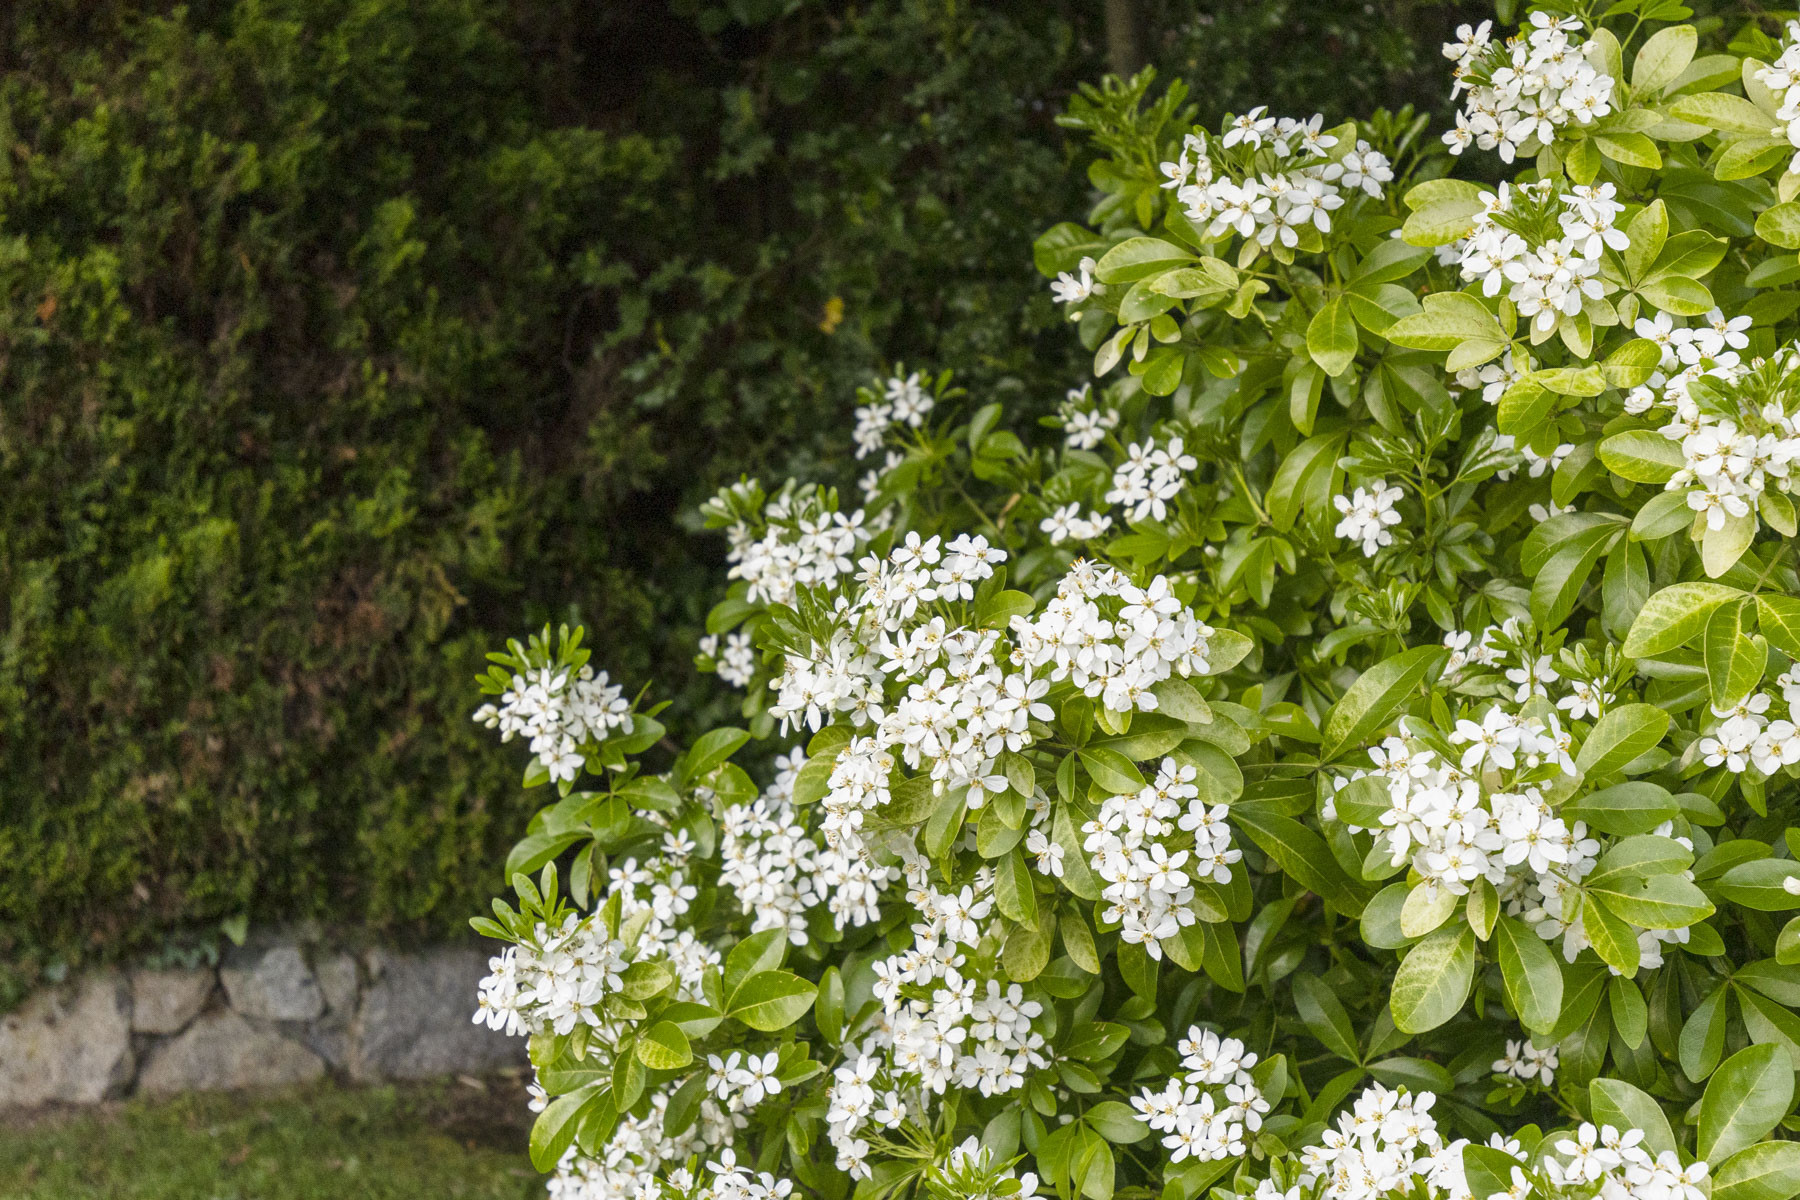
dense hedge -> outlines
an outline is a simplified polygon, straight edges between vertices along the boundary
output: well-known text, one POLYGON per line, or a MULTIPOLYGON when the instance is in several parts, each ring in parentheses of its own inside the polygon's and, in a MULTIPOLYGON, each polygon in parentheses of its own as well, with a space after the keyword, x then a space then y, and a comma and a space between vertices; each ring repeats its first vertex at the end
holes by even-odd
MULTIPOLYGON (((0 928, 5 991, 59 960, 144 947, 244 912, 255 922, 312 915, 388 928, 458 925, 481 894, 529 805, 472 736, 470 675, 495 634, 554 617, 584 620, 626 679, 681 678, 719 546, 671 534, 699 495, 747 462, 814 474, 845 446, 851 389, 884 359, 954 366, 969 385, 1051 399, 1080 374, 1028 258, 1033 232, 1082 208, 1056 118, 1075 82, 1105 68, 1101 0, 1014 3, 526 0, 250 0, 163 6, 22 0, 0 12, 0 928)), ((1145 4, 1146 55, 1191 80, 1204 117, 1251 102, 1328 112, 1415 99, 1454 13, 1432 3, 1168 3, 1145 4), (1338 97, 1332 60, 1354 61, 1377 93, 1338 97), (1325 54, 1285 55, 1297 37, 1325 54)))

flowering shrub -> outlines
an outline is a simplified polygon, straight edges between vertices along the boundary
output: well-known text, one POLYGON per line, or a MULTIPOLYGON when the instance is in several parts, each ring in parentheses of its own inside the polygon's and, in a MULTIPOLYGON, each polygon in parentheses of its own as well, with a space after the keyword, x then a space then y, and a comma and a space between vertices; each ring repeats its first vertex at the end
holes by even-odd
POLYGON ((1103 151, 1089 223, 1057 225, 1034 252, 1096 364, 1029 441, 944 375, 902 371, 859 398, 857 503, 822 482, 732 486, 703 511, 729 539, 732 581, 697 661, 742 693, 744 724, 671 748, 652 708, 592 671, 579 634, 549 632, 494 657, 480 719, 531 741, 526 782, 557 786, 506 864, 517 897, 475 925, 505 943, 476 1018, 529 1039, 540 1088, 531 1152, 558 1196, 1078 1197, 1516 1200, 1784 1200, 1800 1194, 1800 1146, 1788 1140, 1800 1038, 1800 878, 1792 816, 1800 790, 1800 576, 1791 562, 1800 306, 1800 174, 1789 173, 1800 29, 1750 28, 1714 53, 1670 0, 1539 6, 1505 42, 1485 22, 1446 48, 1466 110, 1440 142, 1407 112, 1336 126, 1253 111, 1213 131, 1191 128, 1179 88, 1147 104, 1148 78, 1084 91, 1065 118, 1103 151), (1519 173, 1496 187, 1448 177, 1455 160, 1490 150, 1519 173))

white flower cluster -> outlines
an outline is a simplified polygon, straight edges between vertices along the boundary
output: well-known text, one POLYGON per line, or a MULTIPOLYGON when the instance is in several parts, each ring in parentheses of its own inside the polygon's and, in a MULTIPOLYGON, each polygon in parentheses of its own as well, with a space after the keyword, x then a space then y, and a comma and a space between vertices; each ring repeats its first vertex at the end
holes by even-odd
POLYGON ((1527 1082, 1540 1081, 1547 1087, 1552 1083, 1555 1071, 1559 1064, 1559 1052, 1556 1046, 1539 1048, 1531 1041, 1507 1040, 1505 1057, 1494 1062, 1491 1068, 1494 1072, 1527 1082))
POLYGON ((1049 536, 1050 545, 1060 545, 1070 541, 1087 541, 1099 538, 1112 526, 1112 518, 1100 512, 1091 510, 1085 518, 1080 515, 1082 506, 1078 503, 1070 503, 1054 510, 1051 515, 1040 522, 1039 530, 1049 536))
POLYGON ((726 1147, 717 1157, 704 1163, 703 1170, 711 1179, 697 1180, 685 1166, 670 1172, 666 1188, 656 1186, 637 1196, 634 1200, 658 1200, 665 1196, 677 1197, 681 1200, 787 1200, 794 1192, 794 1182, 739 1164, 732 1149, 726 1147))
POLYGON ((1491 22, 1459 27, 1457 41, 1444 44, 1443 54, 1455 63, 1453 98, 1467 89, 1469 96, 1454 128, 1442 137, 1455 156, 1473 144, 1484 150, 1497 150, 1502 160, 1509 163, 1555 141, 1556 131, 1572 122, 1584 126, 1611 113, 1615 80, 1595 67, 1569 35, 1582 29, 1579 21, 1563 15, 1533 12, 1529 33, 1498 44, 1490 39, 1491 22))
POLYGON ((1160 1143, 1170 1152, 1170 1163, 1179 1163, 1191 1157, 1199 1161, 1216 1161, 1247 1154, 1245 1133, 1259 1131, 1271 1105, 1250 1074, 1259 1057, 1236 1038, 1222 1038, 1214 1032, 1194 1025, 1179 1045, 1184 1073, 1170 1078, 1161 1090, 1144 1087, 1132 1101, 1138 1119, 1163 1136, 1160 1143))
POLYGON ((1103 441, 1107 433, 1117 428, 1120 421, 1119 409, 1107 406, 1093 397, 1091 385, 1084 384, 1081 388, 1070 390, 1059 410, 1066 444, 1070 449, 1091 450, 1103 441))
POLYGON ((1129 446, 1126 459, 1115 468, 1112 488, 1105 496, 1106 502, 1129 506, 1129 520, 1136 522, 1152 517, 1160 521, 1167 516, 1167 502, 1175 498, 1182 490, 1186 473, 1197 469, 1197 458, 1185 452, 1183 438, 1173 437, 1166 447, 1159 448, 1154 438, 1129 446))
POLYGON ((727 529, 729 578, 748 581, 747 600, 794 605, 799 586, 830 586, 852 570, 855 552, 874 535, 864 525, 863 509, 847 515, 829 506, 821 490, 815 486, 797 487, 789 485, 765 504, 760 532, 742 521, 727 529))
POLYGON ((920 373, 914 372, 904 377, 897 375, 886 381, 882 398, 857 408, 855 412, 856 423, 853 433, 857 458, 861 459, 882 449, 889 429, 898 424, 919 429, 935 406, 935 398, 926 390, 920 373))
POLYGON ((1339 155, 1337 136, 1323 131, 1323 116, 1316 114, 1306 121, 1268 116, 1263 106, 1227 120, 1218 153, 1224 169, 1220 170, 1206 136, 1198 132, 1188 134, 1178 161, 1162 163, 1165 188, 1172 189, 1190 220, 1205 227, 1209 240, 1236 234, 1264 246, 1297 247, 1301 230, 1310 226, 1323 234, 1331 229, 1331 213, 1346 204, 1346 193, 1363 192, 1378 199, 1394 176, 1388 159, 1364 140, 1339 155))
POLYGON ((1588 299, 1601 299, 1615 288, 1601 273, 1605 251, 1627 249, 1630 240, 1613 223, 1623 210, 1613 184, 1571 186, 1560 192, 1553 180, 1538 183, 1502 184, 1498 192, 1485 194, 1485 209, 1476 216, 1472 231, 1456 245, 1463 280, 1481 283, 1483 294, 1492 297, 1503 293, 1539 330, 1553 330, 1561 317, 1578 315, 1588 299))
POLYGON ((1335 529, 1335 536, 1360 543, 1365 556, 1372 557, 1383 547, 1394 543, 1391 527, 1399 524, 1402 518, 1395 506, 1404 494, 1400 488, 1389 486, 1379 478, 1366 487, 1357 487, 1353 494, 1336 496, 1332 503, 1343 518, 1335 529))
POLYGON ((1296 1200, 1303 1195, 1315 1195, 1324 1200, 1375 1200, 1379 1197, 1413 1192, 1415 1180, 1425 1186, 1419 1189, 1434 1200, 1470 1200, 1460 1157, 1465 1141, 1445 1142, 1430 1111, 1436 1100, 1434 1093, 1390 1090, 1377 1082, 1359 1095, 1350 1112, 1339 1114, 1336 1128, 1326 1130, 1321 1143, 1300 1151, 1301 1181, 1286 1193, 1266 1179, 1254 1194, 1254 1200, 1296 1200))
POLYGON ((1113 568, 1078 559, 1066 573, 1055 596, 1036 616, 1012 618, 1013 662, 1035 673, 1048 666, 1051 683, 1069 679, 1085 694, 1114 712, 1151 711, 1159 705, 1152 688, 1174 675, 1188 676, 1207 672, 1206 645, 1213 632, 1173 595, 1168 577, 1158 575, 1143 589, 1113 568))
POLYGON ((1032 1023, 1045 1012, 1041 1003, 1025 996, 1022 987, 973 974, 965 949, 982 948, 981 961, 992 961, 998 949, 998 930, 985 920, 993 910, 991 871, 983 867, 971 883, 954 892, 938 892, 931 884, 932 867, 907 841, 897 846, 905 871, 909 898, 922 916, 912 926, 913 942, 906 951, 875 963, 874 996, 882 1003, 882 1017, 858 1043, 849 1044, 828 1088, 828 1137, 837 1152, 837 1166, 857 1179, 870 1177, 868 1128, 897 1129, 912 1115, 927 1118, 932 1096, 941 1096, 952 1086, 992 1096, 1023 1088, 1028 1072, 1049 1066, 1045 1039, 1032 1023))
MULTIPOLYGON (((1104 293, 1105 286, 1094 281, 1095 261, 1090 257, 1083 257, 1078 264, 1078 275, 1062 271, 1051 284, 1053 296, 1056 302, 1069 305, 1078 305, 1094 295, 1104 293)), ((1070 319, 1078 319, 1081 314, 1072 311, 1070 319)))
MULTIPOLYGON (((1551 1189, 1582 1189, 1606 1200, 1704 1200, 1708 1194, 1709 1164, 1702 1158, 1683 1168, 1675 1151, 1666 1150, 1654 1156, 1643 1147, 1644 1131, 1633 1128, 1622 1132, 1609 1125, 1599 1127, 1584 1121, 1573 1138, 1558 1139, 1554 1150, 1566 1160, 1545 1156, 1543 1170, 1551 1189)), ((1523 1172, 1514 1168, 1514 1185, 1524 1182, 1523 1172)), ((1520 1195, 1528 1195, 1532 1189, 1524 1188, 1520 1195)))
POLYGON ((601 1010, 607 996, 621 990, 621 975, 630 964, 664 956, 677 975, 682 998, 702 999, 701 982, 707 967, 720 963, 719 953, 676 926, 698 893, 688 880, 686 864, 695 844, 680 833, 664 834, 664 855, 641 867, 632 857, 611 868, 607 899, 616 892, 621 897, 621 927, 636 931, 630 939, 613 938, 597 914, 570 913, 554 931, 540 922, 531 940, 490 959, 490 974, 479 983, 475 1022, 515 1035, 551 1032, 568 1035, 578 1023, 611 1033, 613 1024, 601 1010))
POLYGON ((805 829, 793 807, 793 782, 803 756, 797 753, 777 759, 777 780, 752 804, 728 806, 723 810, 720 883, 735 892, 742 912, 754 917, 750 932, 783 927, 792 945, 805 945, 808 940, 806 912, 823 901, 839 929, 868 924, 879 917, 878 902, 888 883, 898 878, 898 870, 876 864, 870 857, 848 854, 838 847, 820 845, 805 829))
POLYGON ((1225 804, 1208 807, 1200 795, 1195 767, 1164 758, 1156 778, 1137 793, 1108 796, 1094 818, 1081 827, 1094 872, 1106 883, 1101 895, 1110 905, 1101 915, 1106 922, 1119 924, 1121 941, 1143 944, 1152 959, 1163 957, 1159 939, 1176 936, 1181 928, 1195 923, 1193 880, 1209 880, 1220 885, 1230 882, 1231 866, 1242 858, 1242 851, 1233 848, 1225 804), (1167 841, 1179 828, 1183 835, 1176 841, 1167 841))
POLYGON ((1671 331, 1665 344, 1665 365, 1670 354, 1676 354, 1683 368, 1665 377, 1660 375, 1626 396, 1626 411, 1640 415, 1660 406, 1671 410, 1668 422, 1657 432, 1680 445, 1684 465, 1667 481, 1666 490, 1685 493, 1688 506, 1714 531, 1734 520, 1755 519, 1766 493, 1800 494, 1800 412, 1790 411, 1800 398, 1800 348, 1787 346, 1771 359, 1744 363, 1734 349, 1748 343, 1738 321, 1726 321, 1715 311, 1716 319, 1705 329, 1671 331), (1692 335, 1671 350, 1679 333, 1692 335))
POLYGON ((955 1196, 962 1200, 1033 1200, 1038 1194, 1039 1178, 1033 1171, 1019 1175, 1009 1166, 996 1163, 991 1149, 982 1145, 978 1138, 971 1136, 953 1149, 945 1163, 935 1168, 933 1181, 939 1187, 928 1190, 926 1194, 955 1196))
MULTIPOLYGON (((648 1110, 642 1118, 624 1113, 599 1157, 589 1157, 572 1144, 545 1185, 550 1200, 635 1200, 662 1195, 664 1170, 713 1146, 729 1143, 742 1119, 735 1120, 710 1099, 702 1101, 696 1121, 677 1138, 665 1135, 664 1121, 671 1096, 665 1092, 652 1093, 648 1110)), ((668 1178, 680 1176, 684 1170, 676 1166, 668 1178)))
POLYGON ((734 687, 746 687, 752 680, 755 668, 755 658, 750 633, 734 632, 726 635, 722 646, 718 635, 705 635, 698 644, 699 652, 714 659, 716 672, 723 682, 734 687))
MULTIPOLYGON (((1728 706, 1711 706, 1714 727, 1696 742, 1693 751, 1709 766, 1723 766, 1734 774, 1741 774, 1753 767, 1764 776, 1773 775, 1789 764, 1800 763, 1800 729, 1791 718, 1770 718, 1771 696, 1758 691, 1728 706)), ((1799 710, 1794 707, 1800 700, 1800 666, 1779 675, 1777 682, 1790 715, 1799 710)))
MULTIPOLYGON (((1771 136, 1784 138, 1800 151, 1800 21, 1788 21, 1780 54, 1772 64, 1757 71, 1755 78, 1774 93, 1780 104, 1776 117, 1782 123, 1771 128, 1771 136)), ((1788 167, 1789 172, 1800 172, 1800 152, 1796 152, 1788 167)))
MULTIPOLYGON (((1508 914, 1524 920, 1546 942, 1562 937, 1564 956, 1571 962, 1590 944, 1583 928, 1577 886, 1593 869, 1603 848, 1582 821, 1565 822, 1546 799, 1540 786, 1524 778, 1548 767, 1574 776, 1572 738, 1555 719, 1521 716, 1496 703, 1479 720, 1459 719, 1446 741, 1463 747, 1458 762, 1450 763, 1425 746, 1392 735, 1370 751, 1375 767, 1368 774, 1385 779, 1391 807, 1380 818, 1393 865, 1409 864, 1422 881, 1418 886, 1460 897, 1480 878, 1494 886, 1508 914)), ((1684 929, 1636 931, 1642 964, 1652 968, 1661 964, 1664 942, 1686 943, 1689 933, 1684 929)), ((1520 701, 1542 694, 1545 677, 1556 679, 1546 657, 1510 670, 1520 701)), ((1340 790, 1361 774, 1333 781, 1340 790)), ((1673 835, 1667 822, 1656 833, 1673 835)))
POLYGON ((611 730, 628 728, 631 722, 628 702, 623 699, 621 688, 611 683, 607 674, 584 666, 575 671, 545 667, 512 676, 511 685, 497 704, 483 704, 474 714, 474 720, 488 728, 500 730, 503 743, 518 735, 527 739, 531 751, 556 783, 574 779, 580 772, 585 758, 580 748, 587 742, 604 740, 611 730))

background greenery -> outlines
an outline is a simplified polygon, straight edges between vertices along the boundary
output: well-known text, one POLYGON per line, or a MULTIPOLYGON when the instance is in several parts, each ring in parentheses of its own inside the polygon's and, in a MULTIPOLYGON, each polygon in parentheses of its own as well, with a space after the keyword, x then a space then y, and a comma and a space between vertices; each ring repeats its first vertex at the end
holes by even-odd
MULTIPOLYGON (((651 678, 704 715, 687 660, 721 571, 716 539, 671 536, 702 496, 741 471, 826 473, 844 461, 853 388, 887 360, 955 368, 971 389, 1053 401, 1085 373, 1029 261, 1037 231, 1084 208, 1072 161, 1084 152, 1054 122, 1074 86, 1107 69, 1106 0, 664 0, 205 0, 187 5, 21 0, 0 12, 0 871, 0 1000, 80 957, 152 949, 247 913, 253 922, 319 917, 397 933, 454 930, 481 904, 531 805, 508 765, 474 736, 470 680, 488 644, 546 619, 585 621, 601 662, 633 687, 651 678)), ((1203 120, 1255 104, 1331 118, 1406 101, 1447 109, 1439 42, 1468 12, 1430 0, 1137 0, 1135 54, 1190 82, 1203 120)))

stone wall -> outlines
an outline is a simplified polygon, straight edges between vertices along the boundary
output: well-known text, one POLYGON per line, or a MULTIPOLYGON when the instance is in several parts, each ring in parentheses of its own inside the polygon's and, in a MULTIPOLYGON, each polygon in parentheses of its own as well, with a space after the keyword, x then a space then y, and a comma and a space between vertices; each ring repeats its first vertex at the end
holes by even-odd
POLYGON ((479 1073, 525 1064, 525 1042, 472 1023, 477 982, 487 971, 487 952, 476 946, 445 947, 416 952, 373 949, 355 953, 299 938, 269 937, 227 952, 217 970, 100 970, 36 995, 0 1020, 0 1107, 62 1103, 87 1104, 132 1094, 146 1095, 296 1084, 331 1076, 350 1082, 419 1079, 455 1073, 479 1073))

